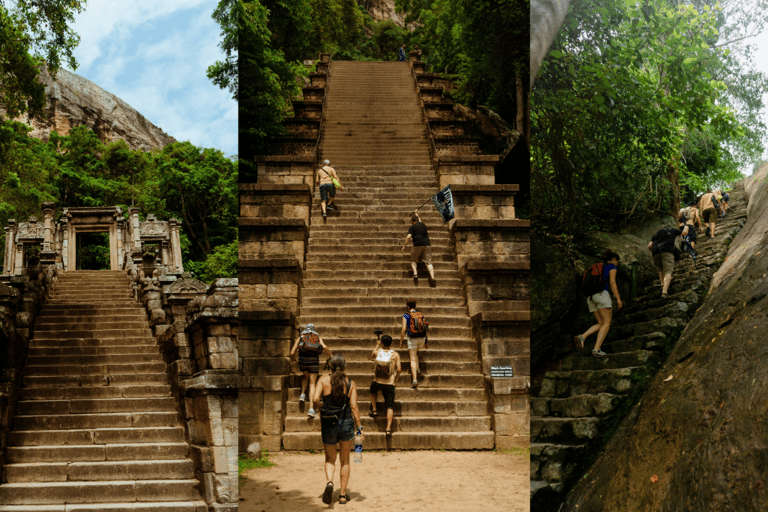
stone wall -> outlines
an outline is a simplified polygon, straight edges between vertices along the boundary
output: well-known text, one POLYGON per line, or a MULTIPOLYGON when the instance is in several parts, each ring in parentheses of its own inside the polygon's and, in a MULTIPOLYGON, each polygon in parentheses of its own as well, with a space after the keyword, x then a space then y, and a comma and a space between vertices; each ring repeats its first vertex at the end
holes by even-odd
POLYGON ((131 268, 138 295, 147 309, 152 327, 167 366, 166 370, 190 447, 190 456, 195 466, 196 477, 202 484, 202 494, 210 512, 235 512, 238 508, 237 440, 238 422, 237 362, 239 358, 238 279, 218 279, 210 286, 183 275, 173 274, 160 275, 149 265, 143 269, 131 268))
POLYGON ((56 281, 56 270, 52 267, 46 266, 42 268, 32 262, 25 275, 12 277, 8 276, 0 277, 0 481, 3 480, 3 470, 8 437, 12 424, 20 389, 23 384, 23 369, 27 354, 30 340, 34 333, 34 325, 41 306, 47 299, 56 281))

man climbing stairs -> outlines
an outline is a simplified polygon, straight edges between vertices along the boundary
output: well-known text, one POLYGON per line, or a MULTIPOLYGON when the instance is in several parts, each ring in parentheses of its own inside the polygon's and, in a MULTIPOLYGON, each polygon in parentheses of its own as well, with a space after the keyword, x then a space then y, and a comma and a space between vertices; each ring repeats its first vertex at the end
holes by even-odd
POLYGON ((151 332, 144 307, 131 297, 131 287, 123 271, 70 271, 61 276, 50 301, 43 306, 37 321, 24 372, 24 380, 10 434, 0 490, 0 512, 118 511, 203 512, 208 510, 202 499, 185 439, 165 372, 165 365, 151 332))
MULTIPOLYGON (((325 223, 320 215, 319 190, 315 191, 301 298, 300 325, 313 324, 333 353, 343 354, 347 361, 346 374, 357 383, 359 405, 368 448, 437 449, 468 449, 493 448, 494 440, 487 394, 476 342, 473 338, 457 265, 452 254, 448 229, 431 202, 418 213, 429 229, 436 280, 435 287, 429 287, 425 265, 419 264, 419 282, 413 280, 409 262, 411 245, 402 253, 413 210, 438 191, 415 87, 407 65, 400 63, 332 62, 320 156, 330 160, 346 189, 337 192, 337 211, 329 212, 325 223), (383 400, 379 393, 378 418, 369 418, 370 398, 368 389, 373 377, 373 362, 368 358, 376 343, 375 328, 391 336, 402 360, 402 373, 397 383, 392 438, 385 437, 386 416, 383 400), (406 310, 406 300, 412 297, 429 322, 429 349, 419 353, 421 373, 417 390, 410 387, 408 348, 398 349, 402 317, 406 310)), ((283 444, 286 449, 322 449, 319 419, 308 419, 309 403, 299 403, 300 376, 296 376, 288 397, 283 444)))
POLYGON ((730 243, 746 221, 746 199, 743 192, 732 192, 728 217, 718 220, 714 241, 699 233, 696 248, 698 254, 696 263, 686 254, 676 263, 668 298, 662 300, 659 279, 650 283, 633 304, 614 316, 610 331, 602 348, 607 353, 606 357, 596 358, 589 355, 595 338, 589 340, 583 354, 575 354, 565 359, 557 371, 547 372, 538 395, 531 399, 531 484, 532 508, 547 510, 546 503, 564 495, 589 467, 590 462, 607 440, 606 436, 637 401, 648 383, 706 295, 713 275, 724 259, 730 243))

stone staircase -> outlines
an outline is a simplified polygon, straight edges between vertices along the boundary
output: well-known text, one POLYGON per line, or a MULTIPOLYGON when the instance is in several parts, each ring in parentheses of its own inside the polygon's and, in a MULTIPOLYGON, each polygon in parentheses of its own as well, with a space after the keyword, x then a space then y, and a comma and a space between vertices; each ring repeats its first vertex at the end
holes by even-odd
POLYGON ((731 192, 730 197, 730 214, 716 224, 716 239, 712 241, 701 232, 697 242, 697 265, 687 254, 676 263, 668 299, 661 299, 658 278, 649 284, 632 305, 614 316, 611 329, 601 349, 609 355, 600 359, 590 356, 596 337, 589 337, 583 354, 575 354, 563 360, 560 370, 547 372, 539 394, 531 399, 531 508, 544 511, 557 509, 565 494, 588 469, 595 457, 623 418, 637 401, 707 293, 712 277, 724 259, 731 241, 746 221, 746 199, 743 192, 731 192))
POLYGON ((149 327, 144 308, 130 297, 131 288, 123 271, 73 271, 61 275, 53 296, 40 311, 24 371, 24 380, 10 434, 0 493, 0 512, 120 511, 203 512, 208 509, 200 494, 199 486, 165 372, 165 366, 149 327))
MULTIPOLYGON (((425 265, 419 264, 419 283, 413 281, 409 264, 410 244, 405 254, 401 249, 410 224, 410 213, 438 190, 412 77, 404 63, 332 62, 321 157, 330 159, 346 188, 337 194, 338 211, 328 212, 327 222, 323 222, 319 207, 319 189, 315 193, 301 297, 300 324, 313 323, 331 350, 347 358, 347 375, 357 383, 359 409, 366 434, 365 449, 490 449, 495 445, 485 381, 471 328, 459 272, 452 253, 448 228, 431 202, 419 214, 429 229, 436 280, 435 288, 428 285, 425 265), (410 388, 408 349, 399 350, 403 370, 397 385, 392 437, 388 440, 384 433, 386 423, 384 403, 379 393, 376 419, 369 418, 370 398, 368 388, 373 377, 373 364, 368 358, 375 345, 374 329, 381 329, 395 340, 392 348, 398 349, 402 313, 406 312, 405 301, 412 296, 430 323, 430 349, 420 352, 420 383, 417 389, 410 388)), ((299 376, 295 376, 288 396, 283 447, 290 450, 322 449, 319 419, 307 419, 308 403, 299 403, 299 376)))

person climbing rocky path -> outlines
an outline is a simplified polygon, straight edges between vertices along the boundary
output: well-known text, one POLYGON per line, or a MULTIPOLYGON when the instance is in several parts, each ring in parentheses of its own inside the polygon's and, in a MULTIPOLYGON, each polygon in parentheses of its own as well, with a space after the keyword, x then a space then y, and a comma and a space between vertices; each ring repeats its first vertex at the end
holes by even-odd
POLYGON ((729 215, 718 223, 718 233, 714 241, 700 236, 696 248, 698 254, 696 263, 686 254, 676 263, 668 298, 661 299, 659 279, 654 279, 631 305, 614 318, 611 330, 602 348, 608 355, 599 359, 590 356, 588 351, 565 358, 558 371, 547 372, 538 395, 531 398, 531 510, 557 510, 566 493, 584 473, 612 431, 640 397, 645 386, 704 299, 713 276, 723 261, 730 243, 746 221, 746 199, 743 192, 735 192, 731 194, 729 215))

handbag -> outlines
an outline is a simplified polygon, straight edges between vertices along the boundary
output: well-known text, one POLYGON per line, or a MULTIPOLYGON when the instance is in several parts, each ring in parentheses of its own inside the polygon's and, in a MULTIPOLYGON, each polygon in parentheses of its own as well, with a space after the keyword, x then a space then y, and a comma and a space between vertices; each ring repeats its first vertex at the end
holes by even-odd
POLYGON ((332 181, 332 183, 336 189, 340 188, 341 184, 338 179, 334 177, 333 177, 324 167, 320 169, 327 174, 327 176, 331 177, 332 181))

